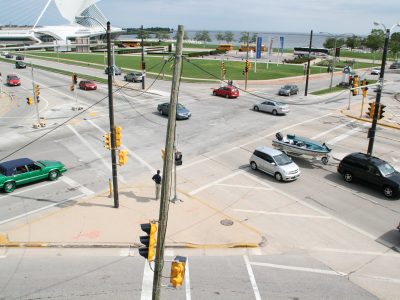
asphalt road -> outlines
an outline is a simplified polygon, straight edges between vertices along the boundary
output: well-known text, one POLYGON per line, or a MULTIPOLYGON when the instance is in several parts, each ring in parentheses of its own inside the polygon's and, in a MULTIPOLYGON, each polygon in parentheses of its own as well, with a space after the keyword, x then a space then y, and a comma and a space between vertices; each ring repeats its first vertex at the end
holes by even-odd
MULTIPOLYGON (((216 85, 181 83, 179 101, 192 111, 192 118, 177 122, 177 149, 183 153, 183 166, 177 169, 200 188, 187 192, 225 195, 217 199, 213 205, 234 214, 262 232, 270 244, 286 254, 300 253, 298 265, 294 256, 260 257, 260 261, 282 265, 281 259, 288 259, 285 265, 324 269, 318 262, 333 268, 343 264, 351 271, 355 264, 362 271, 372 267, 379 282, 352 280, 337 277, 333 283, 330 275, 295 276, 290 272, 277 270, 254 265, 254 272, 262 298, 323 298, 322 293, 332 295, 333 299, 342 298, 346 291, 355 298, 374 298, 368 293, 355 286, 354 282, 377 295, 391 299, 390 287, 400 285, 396 274, 398 258, 382 256, 377 249, 364 248, 364 240, 356 239, 347 231, 334 231, 329 235, 330 226, 325 220, 335 220, 346 228, 389 250, 399 244, 399 235, 394 229, 400 218, 399 200, 391 201, 383 197, 380 191, 358 184, 346 184, 336 172, 338 160, 347 153, 366 150, 368 124, 348 119, 339 113, 338 109, 348 106, 348 93, 333 97, 278 97, 275 92, 279 86, 252 87, 252 94, 244 93, 236 100, 213 97, 210 90, 216 85), (294 157, 302 172, 300 179, 290 183, 278 183, 272 177, 249 169, 247 160, 256 146, 269 145, 277 131, 297 134, 326 142, 333 147, 333 157, 326 167, 317 161, 294 157), (267 96, 290 102, 291 112, 285 116, 276 116, 252 111, 252 105, 267 96), (243 172, 252 177, 254 189, 242 191, 238 188, 244 179, 239 176, 236 183, 224 179, 237 172, 243 172), (252 201, 252 193, 260 193, 263 189, 274 191, 275 198, 267 198, 263 201, 252 201), (318 216, 301 211, 300 204, 322 213, 318 216), (313 291, 311 281, 326 287, 313 291), (286 282, 298 282, 283 292, 286 282), (293 216, 293 212, 303 212, 303 217, 293 216), (367 257, 368 253, 374 256, 373 263, 367 257), (312 253, 316 249, 327 254, 312 253)), ((108 188, 108 181, 111 176, 110 154, 103 146, 103 133, 109 130, 107 88, 102 84, 97 91, 78 91, 77 96, 69 90, 70 77, 34 70, 35 79, 41 87, 39 114, 47 120, 47 126, 38 130, 31 127, 38 117, 35 107, 26 105, 26 97, 32 94, 31 70, 14 70, 12 65, 0 63, 2 75, 12 72, 20 74, 23 82, 21 87, 5 88, 16 96, 10 111, 0 117, 0 158, 29 157, 33 159, 56 159, 64 162, 70 170, 57 182, 44 182, 19 188, 13 194, 0 194, 0 224, 5 226, 16 218, 18 222, 29 222, 40 209, 60 209, 72 202, 108 188), (71 110, 77 104, 84 107, 82 111, 71 110)), ((129 149, 129 163, 118 169, 121 184, 135 181, 135 177, 162 167, 161 151, 165 143, 167 118, 158 114, 156 105, 169 100, 170 82, 156 81, 152 87, 158 94, 144 94, 139 91, 120 89, 115 92, 115 123, 123 128, 123 148, 129 149)), ((41 297, 56 297, 67 294, 72 298, 79 297, 71 292, 78 288, 89 297, 95 291, 89 285, 93 279, 106 281, 105 297, 114 291, 116 273, 109 278, 97 277, 70 285, 65 267, 74 264, 77 274, 85 273, 84 262, 91 261, 80 252, 77 257, 57 262, 42 258, 35 260, 21 256, 8 256, 0 262, 8 270, 1 279, 11 298, 38 292, 41 297), (42 276, 56 280, 47 283, 44 278, 31 285, 24 285, 23 273, 32 279, 42 269, 55 274, 42 276), (10 276, 14 271, 21 275, 21 280, 10 276), (19 267, 20 262, 28 264, 26 271, 19 267), (24 286, 24 290, 17 291, 17 287, 24 286)), ((254 290, 242 256, 222 258, 191 258, 191 273, 198 285, 191 285, 194 299, 212 298, 229 292, 227 299, 254 298, 254 290), (209 286, 218 286, 222 289, 209 290, 209 286), (231 280, 233 274, 243 274, 235 279, 231 280)), ((373 153, 387 160, 399 169, 400 155, 399 148, 400 134, 397 130, 379 127, 373 153)), ((132 265, 121 281, 126 283, 122 299, 139 291, 143 276, 143 262, 132 258, 132 265), (130 285, 129 278, 135 278, 134 289, 130 285), (134 275, 126 276, 133 270, 138 270, 134 275)), ((103 267, 100 258, 88 263, 86 271, 103 267)), ((385 87, 385 91, 395 91, 398 86, 396 82, 385 87)), ((328 85, 326 80, 313 83, 317 86, 328 85)), ((383 97, 394 97, 389 93, 383 97)))

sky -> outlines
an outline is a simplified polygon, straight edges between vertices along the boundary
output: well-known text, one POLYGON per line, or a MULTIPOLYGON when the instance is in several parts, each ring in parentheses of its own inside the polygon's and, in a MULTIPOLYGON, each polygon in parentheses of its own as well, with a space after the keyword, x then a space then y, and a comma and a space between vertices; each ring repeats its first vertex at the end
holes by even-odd
MULTIPOLYGON (((377 20, 389 27, 400 21, 400 0, 330 0, 283 0, 279 1, 263 0, 254 0, 250 1, 240 0, 229 1, 225 0, 171 0, 167 1, 161 0, 100 0, 97 5, 114 27, 157 27, 167 27, 176 29, 178 25, 183 25, 186 30, 229 31, 298 32, 307 33, 312 29, 315 33, 322 32, 328 32, 334 34, 352 33, 359 35, 368 35, 374 27, 373 22, 377 20)), ((0 0, 0 24, 16 23, 29 24, 28 18, 35 19, 33 15, 38 16, 42 7, 46 4, 47 0, 0 0), (5 7, 14 6, 12 12, 5 7), (27 10, 28 5, 33 8, 27 10), (22 13, 15 14, 16 10, 22 13)), ((55 5, 51 4, 41 20, 40 25, 58 25, 66 23, 56 10, 55 5)), ((396 31, 400 30, 397 26, 396 31)))

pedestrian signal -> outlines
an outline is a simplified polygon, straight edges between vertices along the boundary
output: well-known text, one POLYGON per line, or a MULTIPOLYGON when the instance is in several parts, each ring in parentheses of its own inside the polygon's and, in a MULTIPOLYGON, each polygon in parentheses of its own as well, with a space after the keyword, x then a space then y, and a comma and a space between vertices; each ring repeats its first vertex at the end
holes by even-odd
POLYGON ((367 111, 367 116, 371 118, 373 118, 375 107, 375 102, 369 102, 369 107, 367 111))
POLYGON ((75 74, 72 75, 72 80, 73 84, 77 84, 77 75, 75 74))
POLYGON ((108 149, 111 149, 110 137, 110 133, 105 133, 104 136, 104 147, 108 149))
POLYGON ((157 225, 154 223, 146 223, 140 225, 142 230, 148 235, 144 236, 140 236, 140 242, 145 246, 140 248, 139 249, 139 254, 145 258, 150 262, 153 261, 154 255, 155 253, 154 248, 156 244, 156 239, 157 225))
POLYGON ((184 278, 186 261, 187 261, 186 257, 178 256, 177 255, 171 265, 170 283, 175 287, 181 286, 184 278))
POLYGON ((118 155, 119 161, 119 165, 121 166, 126 164, 128 159, 128 150, 119 150, 118 155))
POLYGON ((28 105, 32 105, 33 103, 32 97, 27 97, 26 100, 27 98, 27 103, 28 105))

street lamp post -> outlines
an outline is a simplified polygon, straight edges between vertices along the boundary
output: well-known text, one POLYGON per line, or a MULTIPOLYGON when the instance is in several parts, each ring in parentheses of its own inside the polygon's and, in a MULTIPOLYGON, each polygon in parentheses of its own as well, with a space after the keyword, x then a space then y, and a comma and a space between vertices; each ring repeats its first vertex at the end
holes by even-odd
POLYGON ((380 103, 381 97, 384 81, 384 74, 386 62, 388 47, 391 32, 393 28, 400 25, 399 23, 393 25, 390 29, 380 22, 374 22, 375 26, 381 25, 385 30, 385 38, 382 58, 379 82, 377 89, 376 97, 375 106, 372 123, 371 127, 368 132, 369 143, 367 153, 370 157, 372 155, 374 143, 376 129, 378 117, 380 103))

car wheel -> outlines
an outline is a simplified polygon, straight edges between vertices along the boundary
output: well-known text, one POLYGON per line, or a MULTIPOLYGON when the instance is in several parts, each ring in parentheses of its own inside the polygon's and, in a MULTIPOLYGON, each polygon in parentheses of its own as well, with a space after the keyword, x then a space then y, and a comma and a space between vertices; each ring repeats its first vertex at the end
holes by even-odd
POLYGON ((289 91, 288 96, 291 96, 291 92, 290 93, 289 91))
POLYGON ((215 92, 213 92, 213 95, 216 96, 218 94, 215 92))
POLYGON ((325 156, 321 158, 321 160, 322 164, 326 165, 328 162, 328 157, 325 156))
POLYGON ((229 95, 224 96, 227 98, 229 98, 229 95))
POLYGON ((275 117, 277 115, 277 111, 274 109, 272 112, 272 113, 275 117))
POLYGON ((282 176, 278 171, 277 174, 276 172, 274 176, 277 181, 282 181, 282 176))
POLYGON ((161 115, 163 115, 163 113, 162 109, 160 109, 158 110, 161 115))
POLYGON ((394 191, 392 187, 388 186, 384 186, 383 189, 384 196, 388 197, 389 198, 393 197, 394 195, 394 191))
POLYGON ((59 172, 55 170, 51 170, 53 171, 50 171, 48 176, 49 178, 49 180, 53 181, 58 179, 59 175, 59 172))
POLYGON ((257 170, 258 169, 257 165, 253 160, 250 164, 250 165, 253 170, 257 170))
POLYGON ((353 180, 353 175, 349 172, 345 172, 343 176, 345 181, 348 182, 352 182, 353 180))
POLYGON ((253 107, 254 111, 259 111, 259 107, 257 106, 255 106, 253 107))
POLYGON ((13 192, 14 191, 16 186, 15 182, 11 182, 13 181, 9 182, 6 182, 3 187, 4 192, 9 193, 13 192))

